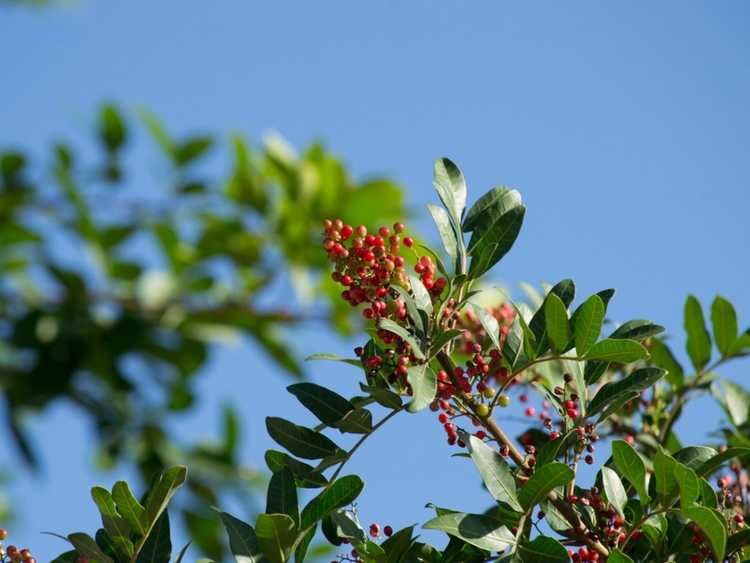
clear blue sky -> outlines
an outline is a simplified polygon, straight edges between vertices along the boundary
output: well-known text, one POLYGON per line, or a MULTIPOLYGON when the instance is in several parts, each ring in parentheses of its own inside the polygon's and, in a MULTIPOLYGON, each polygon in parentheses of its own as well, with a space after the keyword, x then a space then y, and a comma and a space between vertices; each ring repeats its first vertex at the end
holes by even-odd
MULTIPOLYGON (((83 0, 68 7, 41 10, 0 7, 0 144, 17 143, 39 150, 58 134, 86 132, 96 104, 107 98, 152 109, 174 130, 241 131, 257 139, 268 128, 278 129, 297 146, 320 137, 359 174, 386 173, 408 186, 408 203, 424 218, 423 206, 431 196, 431 168, 434 157, 448 155, 462 165, 474 196, 495 184, 513 185, 523 192, 529 210, 520 240, 494 276, 510 285, 574 276, 582 294, 612 286, 619 290, 610 312, 617 321, 648 316, 672 329, 682 358, 681 309, 686 293, 694 292, 706 303, 719 291, 737 305, 742 329, 750 325, 749 206, 750 3, 742 2, 598 2, 513 4, 502 2, 177 2, 83 0)), ((426 501, 464 510, 482 510, 486 502, 472 468, 462 459, 452 459, 431 413, 392 421, 349 466, 368 482, 359 504, 364 519, 400 526, 427 520, 426 501)), ((15 539, 35 547, 42 562, 64 547, 38 531, 93 530, 98 519, 87 492, 92 483, 110 484, 120 473, 98 474, 92 470, 92 434, 67 405, 59 404, 33 423, 46 466, 39 478, 16 477, 12 493, 23 502, 15 539)), ((246 459, 259 465, 268 442, 261 422, 266 415, 294 408, 293 419, 309 420, 282 388, 287 382, 264 363, 248 371, 253 350, 239 347, 219 352, 202 382, 203 398, 196 416, 179 424, 180 431, 195 438, 212 434, 219 405, 226 400, 240 407, 247 429, 243 449, 246 459)), ((678 430, 695 441, 718 425, 721 415, 708 399, 692 406, 678 430)), ((312 377, 353 394, 357 373, 321 364, 310 366, 312 377)), ((345 351, 351 344, 309 332, 299 334, 301 352, 345 351)), ((739 380, 747 378, 747 361, 723 372, 739 380)))

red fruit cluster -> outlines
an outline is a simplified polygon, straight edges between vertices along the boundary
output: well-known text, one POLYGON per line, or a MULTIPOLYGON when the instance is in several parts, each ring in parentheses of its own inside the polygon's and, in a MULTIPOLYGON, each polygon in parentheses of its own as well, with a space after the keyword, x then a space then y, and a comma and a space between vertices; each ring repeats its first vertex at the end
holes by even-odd
POLYGON ((36 560, 28 548, 19 548, 14 545, 10 545, 6 548, 3 547, 2 543, 8 536, 8 531, 0 527, 0 562, 19 563, 36 563, 36 560))

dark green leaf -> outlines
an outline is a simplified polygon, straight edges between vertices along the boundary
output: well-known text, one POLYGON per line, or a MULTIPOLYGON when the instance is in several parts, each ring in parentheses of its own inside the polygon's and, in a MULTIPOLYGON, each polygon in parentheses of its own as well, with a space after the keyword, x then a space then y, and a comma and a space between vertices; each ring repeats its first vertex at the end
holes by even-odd
POLYGON ((470 276, 475 280, 490 269, 505 256, 512 247, 520 232, 525 214, 525 207, 519 206, 511 209, 495 220, 491 226, 483 230, 481 237, 472 250, 472 257, 470 267, 470 276))
POLYGON ((589 415, 593 415, 605 409, 608 405, 622 397, 629 396, 642 391, 652 386, 667 373, 659 368, 641 368, 633 372, 619 381, 610 382, 601 387, 589 404, 588 409, 589 415))
POLYGON ((69 541, 75 548, 78 553, 87 557, 93 562, 98 563, 115 563, 108 555, 106 555, 92 537, 84 533, 72 533, 67 536, 69 541))
POLYGON ((101 141, 109 152, 114 152, 120 149, 126 140, 127 132, 123 121, 119 113, 115 107, 111 105, 106 105, 101 108, 99 119, 99 136, 101 141))
POLYGON ((129 540, 131 527, 125 519, 119 515, 115 503, 110 492, 101 487, 93 487, 91 491, 91 495, 100 512, 104 529, 111 538, 122 538, 128 541, 119 543, 118 542, 117 547, 122 549, 119 555, 129 559, 133 552, 133 547, 129 540))
POLYGON ((266 513, 273 514, 285 514, 291 517, 296 524, 299 520, 299 516, 296 485, 294 476, 291 470, 287 466, 272 475, 267 491, 267 496, 266 513))
POLYGON ((518 496, 518 500, 525 511, 529 511, 544 498, 552 490, 571 481, 575 475, 572 469, 563 463, 554 461, 537 468, 534 474, 520 490, 518 496))
POLYGON ((305 529, 321 519, 332 511, 350 504, 358 497, 362 490, 364 485, 363 481, 356 475, 350 475, 338 479, 331 485, 314 498, 306 505, 301 514, 301 521, 300 528, 305 529))
POLYGON ((708 476, 711 474, 725 463, 734 458, 750 458, 750 448, 746 447, 731 447, 701 464, 695 472, 700 476, 708 476))
POLYGON ((648 353, 644 347, 638 342, 634 340, 608 339, 604 339, 593 345, 585 355, 586 359, 604 360, 609 362, 628 363, 648 358, 648 353))
POLYGON ((736 313, 734 308, 730 302, 721 296, 717 296, 714 300, 711 307, 711 316, 714 338, 718 349, 724 357, 729 355, 730 350, 738 334, 738 326, 736 313))
POLYGON ((329 426, 334 426, 343 418, 355 408, 347 399, 323 386, 308 382, 304 382, 288 386, 287 390, 291 393, 309 410, 322 422, 329 426))
POLYGON ((628 556, 623 553, 619 550, 612 550, 607 560, 608 563, 634 563, 632 559, 628 556))
POLYGON ((295 477, 298 487, 303 488, 318 488, 327 485, 328 481, 322 474, 318 472, 311 466, 293 458, 286 453, 274 450, 267 450, 265 454, 266 463, 272 472, 280 471, 286 467, 290 469, 295 477))
POLYGON ((694 471, 681 463, 676 463, 674 469, 674 476, 679 488, 680 498, 680 502, 682 509, 688 508, 699 500, 702 492, 702 484, 694 471))
POLYGON ((684 371, 682 367, 666 344, 657 338, 652 338, 650 346, 650 350, 651 360, 653 364, 667 371, 666 378, 673 387, 681 387, 684 382, 684 371))
POLYGON ((170 525, 167 511, 163 511, 157 519, 150 532, 145 542, 138 552, 136 563, 169 563, 172 549, 170 530, 170 525))
POLYGON ((128 485, 125 481, 117 481, 113 487, 112 494, 113 499, 116 504, 119 513, 139 536, 145 535, 148 522, 147 522, 144 508, 132 493, 128 485))
POLYGON ((281 418, 273 417, 266 417, 266 425, 268 432, 272 439, 287 449, 292 454, 305 459, 319 459, 336 454, 338 449, 335 443, 322 434, 305 427, 297 425, 281 418))
POLYGON ((465 216, 463 223, 463 232, 470 232, 478 229, 481 230, 483 224, 486 225, 491 223, 494 217, 499 217, 512 208, 520 206, 522 202, 521 194, 517 190, 513 190, 503 187, 495 187, 486 193, 477 200, 465 216))
POLYGON ((544 536, 539 536, 532 541, 527 543, 520 543, 518 546, 518 553, 523 563, 543 563, 566 562, 570 561, 570 558, 565 547, 560 543, 552 538, 544 536))
POLYGON ((687 352, 694 366, 698 370, 702 369, 710 360, 711 352, 711 343, 709 335, 705 327, 705 321, 701 306, 698 300, 694 296, 689 295, 685 303, 684 310, 684 327, 687 334, 687 352))
POLYGON ((164 471, 148 493, 145 504, 145 517, 152 527, 159 517, 166 508, 170 500, 176 491, 185 481, 187 477, 187 468, 184 466, 174 466, 164 471))
POLYGON ((614 331, 609 338, 618 339, 629 339, 641 341, 651 336, 654 336, 663 332, 665 328, 652 322, 651 320, 630 320, 623 324, 614 331))
POLYGON ((372 413, 368 410, 364 408, 356 408, 350 412, 336 424, 336 427, 343 432, 362 434, 366 434, 372 431, 372 413))
POLYGON ((228 534, 230 549, 236 563, 265 563, 267 560, 260 550, 255 532, 252 526, 225 512, 220 512, 220 517, 228 534))

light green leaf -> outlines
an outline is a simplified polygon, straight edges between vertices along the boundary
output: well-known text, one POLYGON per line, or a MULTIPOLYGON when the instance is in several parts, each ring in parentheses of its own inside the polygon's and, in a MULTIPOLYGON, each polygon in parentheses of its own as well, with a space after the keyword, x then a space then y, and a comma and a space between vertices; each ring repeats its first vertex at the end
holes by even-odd
MULTIPOLYGON (((412 353, 419 359, 425 359, 424 352, 423 352, 419 343, 411 333, 404 327, 389 319, 381 319, 378 324, 379 328, 395 334, 410 345, 412 353)), ((419 284, 423 286, 420 280, 419 284)))
POLYGON ((571 481, 575 475, 572 469, 565 464, 560 462, 551 462, 541 467, 537 468, 534 474, 519 491, 518 500, 525 511, 529 511, 544 498, 552 490, 571 481))
POLYGON ((619 477, 615 471, 609 467, 605 466, 601 467, 602 482, 606 498, 609 502, 617 511, 620 515, 624 515, 624 509, 628 499, 626 491, 619 477))
POLYGON ((88 557, 92 563, 115 563, 112 559, 104 553, 92 537, 84 533, 73 533, 66 536, 79 554, 88 557))
POLYGON ((499 217, 509 210, 522 204, 521 194, 516 190, 503 187, 494 187, 478 199, 466 214, 463 224, 463 232, 470 232, 481 228, 483 224, 491 223, 493 217, 499 217))
POLYGON ((565 350, 569 341, 571 336, 568 321, 568 313, 566 307, 560 298, 557 295, 550 293, 545 301, 545 318, 547 334, 553 345, 555 350, 559 352, 565 350))
POLYGON ((687 334, 687 352, 696 370, 700 370, 707 364, 710 359, 711 353, 711 344, 710 337, 705 327, 705 322, 701 306, 698 300, 694 296, 689 295, 685 303, 684 310, 684 327, 687 334))
POLYGON ((471 305, 472 309, 476 315, 488 337, 490 338, 495 348, 499 349, 501 348, 499 338, 499 324, 495 317, 488 312, 486 308, 478 304, 472 303, 471 305))
POLYGON ((628 556, 623 553, 619 550, 612 550, 607 560, 608 563, 634 563, 632 559, 628 556))
POLYGON ((412 274, 408 275, 412 292, 414 296, 414 302, 419 310, 424 312, 429 318, 432 314, 433 310, 432 301, 429 293, 422 282, 420 278, 412 274))
POLYGON ((700 465, 696 472, 700 476, 708 476, 728 461, 734 458, 750 458, 750 448, 746 447, 731 447, 706 461, 700 465))
POLYGON ((601 298, 597 295, 592 295, 575 311, 572 317, 571 322, 573 328, 575 344, 577 354, 583 356, 596 342, 599 336, 605 313, 605 305, 601 298))
POLYGON ((516 510, 521 512, 522 508, 516 494, 516 486, 513 474, 509 466, 495 450, 485 444, 482 440, 470 435, 463 435, 463 439, 467 445, 472 459, 477 467, 489 492, 495 500, 506 503, 516 510))
POLYGON ((356 367, 360 367, 363 365, 359 359, 351 358, 345 358, 336 354, 332 353, 316 353, 310 355, 305 358, 305 361, 334 361, 346 363, 352 365, 356 367))
POLYGON ((736 313, 734 308, 730 302, 721 296, 717 296, 714 300, 711 307, 711 316, 714 339, 717 347, 723 356, 728 356, 731 348, 737 338, 738 332, 738 326, 736 313))
POLYGON ((112 496, 119 513, 139 536, 145 535, 147 525, 145 512, 144 508, 132 493, 126 481, 117 481, 113 487, 112 492, 112 496))
POLYGON ((452 225, 448 214, 443 208, 432 204, 428 204, 428 209, 436 225, 442 242, 446 252, 454 261, 458 254, 456 237, 456 233, 452 225))
POLYGON ((646 484, 646 474, 644 462, 632 446, 621 440, 616 440, 612 442, 612 455, 615 466, 621 476, 628 480, 638 493, 642 504, 647 504, 650 499, 646 484))
POLYGON ((467 192, 466 184, 462 173, 456 164, 446 158, 440 158, 435 163, 433 185, 439 197, 452 219, 455 226, 460 228, 462 215, 466 204, 467 192))
POLYGON ((91 490, 91 495, 100 512, 104 529, 111 538, 122 538, 127 541, 117 543, 116 547, 121 551, 120 555, 124 555, 125 558, 129 558, 133 552, 133 546, 129 539, 131 528, 127 521, 118 513, 115 502, 110 492, 101 487, 93 487, 91 490))
POLYGON ((474 546, 493 552, 500 552, 515 543, 515 538, 508 529, 497 520, 488 516, 454 512, 436 517, 421 526, 425 529, 441 530, 474 546))
POLYGON ((585 355, 587 360, 593 359, 621 363, 629 363, 648 358, 648 353, 644 347, 638 342, 634 340, 620 339, 604 339, 593 345, 585 355))
POLYGON ((261 514, 257 517, 255 529, 257 541, 258 545, 271 563, 286 563, 290 556, 296 537, 296 528, 292 518, 284 514, 261 514))
POLYGON ((652 338, 650 348, 651 361, 654 365, 667 371, 666 379, 672 386, 678 388, 682 386, 684 382, 684 371, 682 366, 676 359, 667 345, 658 338, 652 338))
POLYGON ((739 427, 747 423, 750 415, 750 393, 743 387, 728 380, 718 379, 711 383, 711 393, 724 410, 729 418, 731 423, 737 427, 739 427))
POLYGON ((413 365, 408 367, 407 376, 407 380, 410 384, 413 392, 413 398, 406 408, 410 412, 417 412, 423 409, 431 403, 434 398, 437 391, 437 380, 436 375, 432 369, 426 364, 413 365))
POLYGON ((152 527, 159 517, 166 508, 169 502, 176 491, 185 481, 187 477, 187 468, 184 466, 175 466, 168 469, 162 473, 147 495, 145 505, 145 517, 152 527))
POLYGON ((676 467, 678 464, 673 458, 662 451, 657 451, 654 460, 654 468, 655 488, 656 492, 665 508, 669 506, 672 497, 678 489, 678 484, 676 478, 676 467))
POLYGON ((679 487, 681 508, 685 509, 696 503, 701 496, 702 488, 701 482, 694 471, 681 463, 676 463, 674 469, 674 477, 679 487))

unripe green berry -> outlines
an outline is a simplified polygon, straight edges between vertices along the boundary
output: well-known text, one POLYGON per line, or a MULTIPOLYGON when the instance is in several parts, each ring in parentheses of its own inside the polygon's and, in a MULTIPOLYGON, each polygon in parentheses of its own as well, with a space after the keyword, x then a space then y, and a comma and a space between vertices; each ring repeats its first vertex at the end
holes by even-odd
POLYGON ((485 404, 480 404, 476 406, 476 414, 481 417, 486 417, 488 416, 490 411, 489 407, 485 404))
POLYGON ((498 403, 501 407, 505 408, 506 407, 510 404, 510 397, 507 395, 501 395, 498 399, 498 403))
POLYGON ((496 392, 494 388, 490 387, 486 387, 482 392, 482 393, 484 397, 489 399, 493 398, 496 392))

